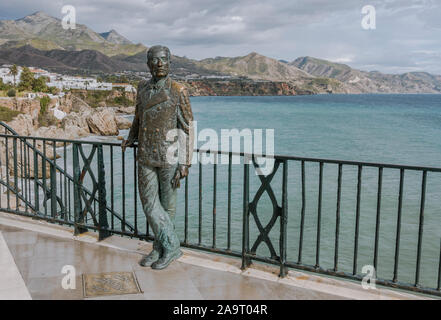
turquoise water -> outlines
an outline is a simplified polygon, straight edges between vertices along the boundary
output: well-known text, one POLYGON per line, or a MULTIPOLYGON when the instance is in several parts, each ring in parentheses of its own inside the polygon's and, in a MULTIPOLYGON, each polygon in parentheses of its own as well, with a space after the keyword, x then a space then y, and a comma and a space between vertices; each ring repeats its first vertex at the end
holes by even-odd
MULTIPOLYGON (((288 97, 194 97, 191 101, 199 132, 205 128, 211 128, 220 134, 220 129, 274 129, 276 154, 347 160, 441 167, 441 95, 321 95, 288 97)), ((405 171, 398 273, 398 280, 410 283, 414 282, 421 189, 421 173, 405 171)), ((427 187, 421 267, 421 285, 436 287, 441 233, 441 174, 429 173, 427 177, 427 187)), ((392 279, 393 274, 398 205, 399 170, 385 168, 383 178, 382 208, 380 223, 379 263, 377 273, 380 278, 392 279)), ((342 271, 352 272, 353 261, 357 186, 357 167, 344 165, 343 169, 338 268, 342 271)), ((374 168, 363 168, 360 212, 360 227, 357 272, 365 265, 373 263, 378 170, 374 168)), ((324 268, 334 268, 337 184, 338 165, 325 164, 323 174, 322 216, 320 251, 320 265, 324 268)), ((316 163, 305 163, 306 197, 302 263, 312 265, 316 262, 316 249, 319 167, 316 163)), ((298 258, 301 204, 301 168, 298 162, 290 161, 288 169, 288 260, 296 262, 298 258)), ((216 213, 216 247, 227 248, 227 165, 219 164, 217 172, 216 213)), ((233 165, 232 227, 231 248, 240 251, 242 237, 243 165, 233 165)), ((209 246, 213 245, 213 165, 203 165, 202 243, 209 246)), ((193 165, 189 179, 189 242, 198 243, 198 202, 198 165, 193 165)), ((126 215, 132 220, 134 215, 133 155, 131 150, 126 153, 126 170, 124 178, 126 183, 126 215)), ((114 149, 114 167, 115 208, 122 212, 122 171, 119 150, 114 149)), ((268 196, 264 194, 256 210, 264 226, 270 220, 273 208, 268 196)), ((184 240, 184 187, 179 190, 179 206, 176 218, 176 225, 180 238, 184 240)), ((281 169, 271 182, 277 199, 281 205, 281 169)), ((258 177, 252 173, 250 183, 250 201, 260 185, 258 177)), ((279 223, 277 222, 269 235, 277 253, 279 223)), ((145 219, 137 198, 138 228, 145 231, 145 219)), ((251 217, 251 234, 250 245, 254 243, 258 233, 256 225, 251 217)), ((262 242, 257 253, 268 256, 269 251, 262 242)), ((107 173, 110 166, 109 152, 105 154, 107 173)), ((110 202, 110 179, 107 174, 108 201, 110 202)))
POLYGON ((252 128, 275 129, 275 150, 277 154, 365 161, 386 162, 427 166, 441 166, 441 95, 317 95, 311 96, 277 97, 202 97, 192 98, 192 105, 199 128, 213 128, 217 130, 233 128, 252 128))

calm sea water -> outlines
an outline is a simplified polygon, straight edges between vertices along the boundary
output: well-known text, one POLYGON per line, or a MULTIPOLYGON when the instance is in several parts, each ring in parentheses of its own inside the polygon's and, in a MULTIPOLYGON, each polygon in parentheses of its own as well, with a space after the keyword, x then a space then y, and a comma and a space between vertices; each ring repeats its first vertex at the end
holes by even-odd
MULTIPOLYGON (((287 97, 196 97, 191 99, 195 119, 198 123, 198 129, 211 128, 220 134, 220 129, 274 129, 276 154, 332 159, 390 163, 423 166, 441 167, 441 95, 320 95, 287 97)), ((413 283, 415 275, 421 184, 421 173, 406 171, 402 214, 398 272, 398 280, 413 283)), ((441 234, 441 174, 428 174, 427 184, 421 270, 421 284, 436 287, 441 234)), ((377 273, 379 277, 391 279, 393 274, 398 210, 399 170, 384 170, 380 228, 379 263, 377 273)), ((338 268, 342 271, 352 272, 354 257, 354 242, 357 187, 357 167, 345 166, 343 170, 338 268)), ((360 229, 357 270, 373 262, 378 172, 376 168, 364 168, 363 173, 360 212, 360 229)), ((334 267, 337 184, 338 165, 324 165, 321 220, 320 263, 325 269, 334 267)), ((306 163, 306 199, 302 262, 311 265, 316 264, 319 164, 306 163)), ((301 207, 301 163, 291 161, 288 170, 288 260, 298 262, 301 207)), ((219 165, 217 171, 216 210, 216 247, 225 248, 227 244, 227 165, 219 165)), ((213 219, 214 195, 213 184, 214 176, 213 165, 203 165, 202 244, 213 246, 213 219)), ((242 235, 243 165, 237 165, 233 167, 231 248, 240 251, 242 235)), ((198 243, 199 200, 198 195, 199 168, 194 164, 189 179, 189 214, 188 241, 198 243)), ((126 200, 126 215, 134 219, 134 196, 132 151, 127 151, 125 164, 126 200)), ((119 150, 115 150, 114 201, 116 210, 122 211, 122 171, 119 150)), ((264 194, 256 209, 262 224, 266 226, 272 215, 273 207, 268 195, 264 194)), ((184 239, 184 189, 179 190, 179 206, 176 218, 176 227, 181 238, 184 239)), ((272 182, 275 195, 280 206, 281 200, 281 169, 272 182)), ((260 185, 259 178, 251 173, 250 196, 251 201, 260 185)), ((138 227, 145 231, 145 222, 140 203, 137 198, 138 227)), ((279 223, 277 223, 269 235, 277 253, 279 223)), ((251 246, 257 237, 258 230, 251 216, 251 246)), ((267 245, 263 242, 258 249, 258 254, 269 255, 267 245)), ((106 168, 110 168, 110 157, 106 156, 106 168)), ((107 190, 110 190, 110 178, 107 176, 107 190)))

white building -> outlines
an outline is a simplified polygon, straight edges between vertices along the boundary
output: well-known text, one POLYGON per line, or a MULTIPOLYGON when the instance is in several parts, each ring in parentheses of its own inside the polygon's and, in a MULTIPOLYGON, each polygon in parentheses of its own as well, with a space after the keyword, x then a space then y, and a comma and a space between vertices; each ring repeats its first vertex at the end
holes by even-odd
MULTIPOLYGON (((127 92, 136 92, 136 89, 132 85, 124 83, 119 83, 115 84, 103 82, 98 82, 95 78, 89 77, 70 76, 54 73, 38 68, 31 67, 28 69, 33 73, 35 78, 38 78, 43 76, 48 78, 49 80, 46 84, 50 87, 55 87, 61 91, 64 90, 76 89, 89 90, 98 90, 109 91, 115 88, 122 87, 127 92)), ((14 77, 10 73, 10 65, 4 65, 0 67, 0 77, 4 83, 13 83, 14 77)), ((20 76, 22 72, 22 67, 17 67, 18 71, 16 78, 16 84, 18 84, 20 80, 20 76)))
MULTIPOLYGON (((0 78, 2 79, 3 83, 9 83, 13 84, 14 82, 14 77, 11 73, 10 75, 10 69, 11 65, 2 65, 0 68, 0 78)), ((15 78, 16 83, 19 83, 20 76, 22 71, 22 69, 21 67, 17 67, 18 73, 15 78)))
POLYGON ((94 78, 85 78, 81 77, 71 76, 58 75, 57 77, 50 77, 50 82, 47 83, 48 86, 52 86, 57 88, 61 90, 77 89, 90 90, 112 90, 112 84, 110 83, 99 82, 94 78))
POLYGON ((113 83, 112 86, 112 88, 124 88, 124 91, 127 92, 136 92, 136 90, 132 85, 125 83, 113 83))

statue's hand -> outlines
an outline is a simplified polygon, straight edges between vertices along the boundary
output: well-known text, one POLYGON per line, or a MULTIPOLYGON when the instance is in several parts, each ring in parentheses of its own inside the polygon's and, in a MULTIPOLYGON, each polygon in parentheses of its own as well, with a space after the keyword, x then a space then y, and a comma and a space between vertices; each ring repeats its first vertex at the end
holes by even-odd
POLYGON ((123 151, 124 153, 127 147, 131 147, 133 144, 133 142, 128 140, 124 140, 121 144, 122 153, 123 151))
POLYGON ((172 184, 173 189, 176 189, 180 187, 180 171, 178 167, 175 172, 175 174, 171 182, 172 184))
POLYGON ((180 187, 180 179, 182 179, 188 176, 189 170, 188 171, 188 166, 184 165, 179 165, 177 169, 176 170, 174 177, 172 180, 172 187, 175 189, 180 187))
POLYGON ((188 176, 189 172, 188 166, 184 165, 180 165, 179 164, 178 169, 180 172, 180 178, 182 179, 188 176))

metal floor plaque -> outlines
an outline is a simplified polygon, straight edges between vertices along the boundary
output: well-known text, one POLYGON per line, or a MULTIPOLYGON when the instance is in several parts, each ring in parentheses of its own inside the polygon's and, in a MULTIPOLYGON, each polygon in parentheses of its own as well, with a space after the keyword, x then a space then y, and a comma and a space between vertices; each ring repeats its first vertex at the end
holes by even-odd
POLYGON ((83 282, 83 293, 85 298, 88 298, 102 296, 118 295, 133 294, 141 293, 138 283, 135 276, 133 272, 107 272, 109 273, 89 274, 83 274, 82 278, 83 282))

